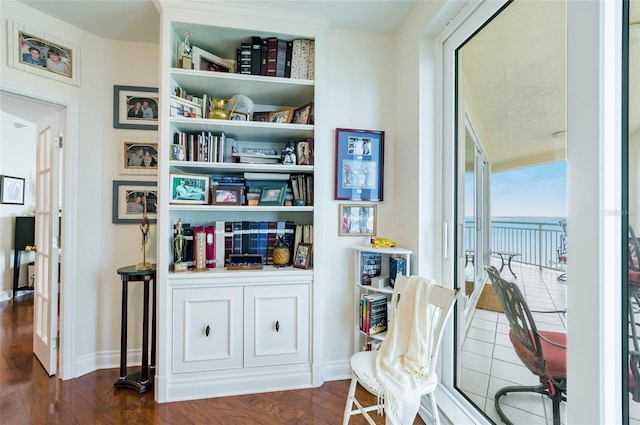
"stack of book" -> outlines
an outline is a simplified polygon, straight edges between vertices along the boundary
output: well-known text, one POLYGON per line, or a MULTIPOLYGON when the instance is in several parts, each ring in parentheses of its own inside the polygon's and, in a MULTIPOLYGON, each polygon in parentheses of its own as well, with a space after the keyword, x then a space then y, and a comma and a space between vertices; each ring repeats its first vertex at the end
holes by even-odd
POLYGON ((361 298, 360 325, 360 330, 367 335, 374 335, 386 331, 387 327, 387 304, 388 300, 385 294, 363 294, 361 298))
POLYGON ((315 59, 315 41, 307 39, 286 40, 275 37, 262 38, 254 35, 249 42, 243 42, 236 50, 237 72, 241 74, 269 76, 283 78, 314 79, 315 59))
MULTIPOLYGON (((202 131, 199 133, 194 133, 178 132, 174 133, 173 142, 174 145, 181 146, 184 151, 183 160, 188 161, 213 162, 229 162, 235 141, 227 138, 224 132, 216 133, 202 131)), ((172 158, 172 160, 177 160, 180 158, 172 158)))
POLYGON ((291 187, 295 206, 296 200, 300 200, 299 204, 306 205, 313 205, 313 175, 291 175, 291 187))

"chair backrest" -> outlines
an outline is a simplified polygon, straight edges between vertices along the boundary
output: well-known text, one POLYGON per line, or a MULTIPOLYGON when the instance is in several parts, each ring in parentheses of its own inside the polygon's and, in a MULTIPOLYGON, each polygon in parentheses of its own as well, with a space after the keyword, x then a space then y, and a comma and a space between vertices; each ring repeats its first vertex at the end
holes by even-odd
MULTIPOLYGON (((502 306, 510 326, 512 336, 517 340, 519 344, 534 355, 538 363, 538 371, 545 371, 545 362, 542 347, 534 319, 520 290, 515 283, 507 281, 501 277, 497 269, 492 266, 487 266, 486 269, 499 301, 502 306)), ((520 357, 520 353, 516 350, 517 353, 520 357)), ((523 359, 524 363, 529 363, 523 359)))
MULTIPOLYGON (((432 286, 431 290, 429 303, 435 307, 432 311, 433 316, 431 318, 432 330, 430 352, 429 373, 430 375, 434 373, 444 328, 447 320, 453 311, 453 307, 457 299, 459 288, 449 289, 436 284, 432 286)), ((404 280, 409 278, 405 276, 398 276, 390 306, 392 317, 395 313, 397 305, 402 295, 402 289, 404 285, 404 280)))

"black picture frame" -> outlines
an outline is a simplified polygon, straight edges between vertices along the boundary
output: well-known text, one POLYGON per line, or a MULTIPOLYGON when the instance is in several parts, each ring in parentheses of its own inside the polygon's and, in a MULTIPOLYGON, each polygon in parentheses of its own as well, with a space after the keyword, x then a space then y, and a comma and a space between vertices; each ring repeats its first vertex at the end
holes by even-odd
POLYGON ((142 194, 147 198, 147 215, 150 223, 156 223, 157 219, 158 193, 157 182, 149 181, 131 181, 113 180, 112 224, 140 224, 143 217, 143 211, 132 211, 128 206, 129 203, 135 202, 137 195, 142 194))
POLYGON ((23 178, 4 175, 0 175, 0 204, 24 205, 25 191, 25 179, 23 178))
POLYGON ((337 128, 336 133, 334 200, 367 201, 383 201, 384 165, 384 131, 337 128))
POLYGON ((160 103, 158 92, 158 88, 133 86, 114 85, 113 128, 144 130, 158 130, 158 118, 160 103), (149 106, 152 110, 152 118, 144 118, 133 110, 138 102, 142 108, 144 102, 148 102, 149 106))

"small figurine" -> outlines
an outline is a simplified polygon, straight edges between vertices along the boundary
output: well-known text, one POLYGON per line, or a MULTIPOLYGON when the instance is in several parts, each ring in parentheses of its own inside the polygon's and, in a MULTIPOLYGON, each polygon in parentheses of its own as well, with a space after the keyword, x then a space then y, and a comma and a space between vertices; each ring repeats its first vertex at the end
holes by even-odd
POLYGON ((144 206, 142 222, 140 225, 140 229, 142 233, 142 243, 143 259, 142 263, 136 264, 136 270, 148 270, 152 269, 152 265, 146 262, 146 250, 148 239, 149 228, 150 226, 149 219, 147 215, 147 199, 146 194, 143 198, 143 204, 144 206))
POLYGON ((192 49, 190 45, 189 39, 194 33, 185 30, 185 40, 178 43, 178 64, 180 68, 191 69, 193 68, 192 59, 192 49))
POLYGON ((173 267, 174 272, 181 272, 187 270, 187 264, 182 262, 182 258, 186 244, 186 240, 183 234, 183 224, 180 218, 179 219, 175 226, 176 230, 176 235, 173 242, 175 253, 176 260, 173 267))
POLYGON ((282 164, 291 165, 296 165, 295 142, 290 140, 282 151, 282 164))

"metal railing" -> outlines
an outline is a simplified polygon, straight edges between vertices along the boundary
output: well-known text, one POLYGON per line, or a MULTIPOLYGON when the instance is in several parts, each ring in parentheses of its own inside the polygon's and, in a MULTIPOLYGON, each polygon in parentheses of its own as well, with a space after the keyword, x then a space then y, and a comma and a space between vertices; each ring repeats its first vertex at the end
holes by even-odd
MULTIPOLYGON (((545 223, 530 221, 500 220, 495 218, 491 223, 490 247, 492 251, 505 251, 516 252, 521 255, 514 257, 514 261, 543 268, 562 270, 563 264, 558 261, 558 253, 564 251, 565 244, 563 227, 560 220, 556 223, 545 223)), ((465 224, 465 250, 473 250, 475 235, 473 221, 467 220, 465 224)))

